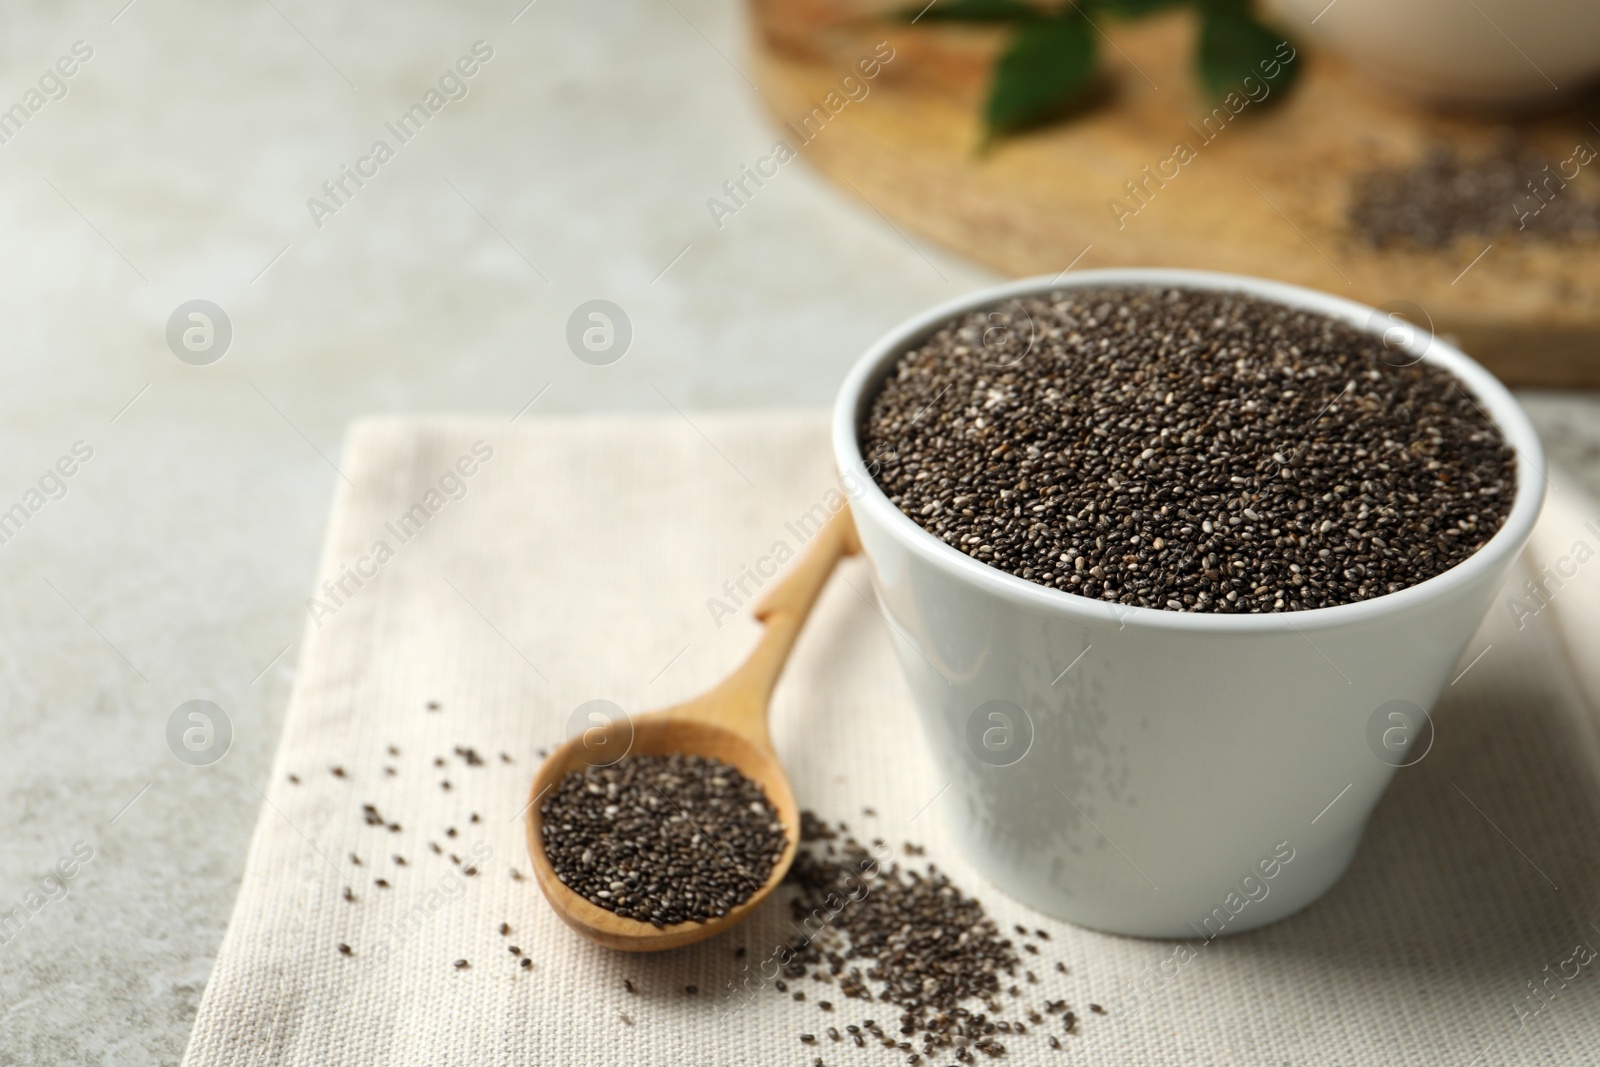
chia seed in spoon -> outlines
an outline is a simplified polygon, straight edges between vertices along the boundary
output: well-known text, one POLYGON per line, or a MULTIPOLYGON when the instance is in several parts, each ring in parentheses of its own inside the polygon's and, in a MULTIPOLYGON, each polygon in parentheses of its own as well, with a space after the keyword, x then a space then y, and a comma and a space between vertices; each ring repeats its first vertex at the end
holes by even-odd
POLYGON ((569 773, 542 804, 544 850, 561 882, 592 903, 625 917, 662 926, 722 917, 754 894, 765 882, 787 845, 787 837, 779 816, 758 784, 720 759, 674 753, 666 756, 629 755, 610 765, 569 773))

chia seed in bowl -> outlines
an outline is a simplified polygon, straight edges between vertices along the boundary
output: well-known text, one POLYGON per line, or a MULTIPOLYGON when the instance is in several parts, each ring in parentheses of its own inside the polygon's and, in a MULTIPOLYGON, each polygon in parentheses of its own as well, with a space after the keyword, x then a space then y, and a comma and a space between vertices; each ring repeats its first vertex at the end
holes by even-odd
POLYGON ((1516 454, 1464 384, 1445 368, 1387 346, 1381 336, 1326 315, 1234 291, 1145 286, 1102 286, 1025 296, 954 318, 900 356, 867 406, 860 430, 860 448, 877 483, 894 505, 935 538, 977 560, 1040 585, 1103 601, 1175 611, 1227 613, 1290 612, 1354 603, 1412 587, 1465 561, 1499 531, 1516 497, 1516 454))

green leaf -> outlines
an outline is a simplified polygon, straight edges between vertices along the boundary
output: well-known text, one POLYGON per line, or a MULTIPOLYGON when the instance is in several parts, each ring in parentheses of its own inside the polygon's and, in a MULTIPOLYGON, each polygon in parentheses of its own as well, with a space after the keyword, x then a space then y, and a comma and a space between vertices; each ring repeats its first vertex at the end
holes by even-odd
POLYGON ((1094 77, 1095 43, 1090 26, 1082 16, 1073 11, 1056 17, 1028 22, 1019 26, 995 69, 985 114, 987 137, 1036 125, 1056 116, 1075 103, 1094 77))
POLYGON ((1254 96, 1246 91, 1246 77, 1269 90, 1259 101, 1264 104, 1279 102, 1299 72, 1295 49, 1284 37, 1253 18, 1242 0, 1206 0, 1202 5, 1200 35, 1197 65, 1202 84, 1213 99, 1220 99, 1234 92, 1254 96))
POLYGON ((921 5, 903 10, 900 15, 908 21, 995 22, 1020 22, 1042 17, 1044 13, 1039 9, 1020 0, 936 0, 930 5, 921 5))
POLYGON ((1163 11, 1188 5, 1188 0, 1077 0, 1096 13, 1103 12, 1114 17, 1129 19, 1137 19, 1163 11))

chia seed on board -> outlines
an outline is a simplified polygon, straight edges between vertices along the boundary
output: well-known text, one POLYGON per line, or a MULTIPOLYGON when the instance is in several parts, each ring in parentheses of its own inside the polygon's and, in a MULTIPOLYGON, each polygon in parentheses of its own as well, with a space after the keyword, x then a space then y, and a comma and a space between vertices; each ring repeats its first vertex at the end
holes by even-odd
POLYGON ((673 753, 666 756, 629 755, 610 765, 569 773, 542 804, 543 836, 547 855, 560 881, 594 904, 625 917, 662 926, 687 921, 703 922, 723 915, 749 898, 766 880, 788 843, 780 818, 758 785, 721 760, 673 753))
POLYGON ((1377 248, 1409 246, 1435 251, 1445 249, 1462 237, 1487 238, 1513 234, 1529 239, 1562 242, 1591 241, 1600 236, 1600 201, 1589 178, 1572 190, 1566 187, 1582 176, 1581 168, 1595 159, 1595 151, 1583 141, 1570 151, 1549 155, 1512 135, 1502 139, 1485 154, 1469 158, 1450 145, 1435 145, 1414 163, 1371 170, 1353 181, 1346 223, 1366 243, 1377 248))
POLYGON ((1194 612, 1285 612, 1352 603, 1410 587, 1461 563, 1499 530, 1515 496, 1515 454, 1464 387, 1446 370, 1386 348, 1381 338, 1328 317, 1235 292, 1130 287, 1064 290, 970 313, 946 325, 901 357, 872 401, 861 428, 862 451, 891 501, 928 532, 975 559, 1041 585, 1120 604, 1194 612))

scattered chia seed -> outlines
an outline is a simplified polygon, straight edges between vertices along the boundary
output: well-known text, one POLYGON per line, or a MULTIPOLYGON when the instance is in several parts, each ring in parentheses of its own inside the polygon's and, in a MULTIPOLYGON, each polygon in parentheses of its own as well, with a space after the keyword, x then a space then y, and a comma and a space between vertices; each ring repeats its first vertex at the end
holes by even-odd
MULTIPOLYGON (((1002 977, 1015 975, 1020 958, 978 901, 966 897, 935 868, 899 871, 889 862, 894 848, 875 838, 870 849, 851 838, 843 821, 829 828, 808 811, 802 815, 802 853, 788 881, 798 894, 791 903, 796 918, 810 918, 831 893, 849 896, 849 884, 871 883, 871 896, 855 898, 817 937, 795 944, 773 984, 792 1001, 834 1012, 829 1000, 812 1000, 792 984, 808 977, 845 995, 899 1009, 898 1034, 922 1041, 897 1040, 870 1018, 847 1028, 857 1048, 872 1041, 905 1055, 908 1065, 933 1064, 951 1057, 971 1065, 974 1051, 997 1058, 1007 1051, 994 1034, 1027 1034, 1024 1022, 999 1019, 1002 977), (987 1015, 965 1005, 965 1000, 980 1001, 987 1015)), ((632 757, 611 766, 569 775, 544 803, 546 845, 559 876, 558 854, 573 860, 590 889, 603 884, 619 905, 671 907, 683 913, 666 921, 704 920, 740 903, 767 878, 787 843, 781 823, 758 786, 721 761, 686 756, 632 757)), ((506 945, 519 970, 535 970, 535 964, 518 945, 506 945)), ((373 804, 362 807, 368 825, 386 825, 373 804)), ((801 1033, 805 1045, 820 1044, 819 1033, 801 1033)), ((411 866, 403 855, 392 853, 395 868, 411 866)), ((510 922, 496 926, 502 938, 514 933, 510 922)), ((824 1031, 834 1043, 843 1040, 838 1027, 824 1031)), ((622 979, 628 994, 639 994, 632 979, 622 979)), ((347 958, 355 951, 342 941, 336 949, 347 958)), ((906 842, 907 855, 922 855, 923 849, 906 842)), ((451 965, 458 971, 472 967, 463 957, 451 965)), ((697 997, 700 988, 689 983, 683 994, 697 997)), ((374 878, 377 888, 392 888, 387 878, 374 878)), ((734 958, 747 957, 747 946, 736 946, 734 958)), ((358 900, 351 887, 344 887, 344 900, 358 900)), ((348 853, 352 865, 364 866, 359 854, 348 853)), ((445 850, 430 841, 434 855, 445 850)))
POLYGON ((1144 287, 1066 290, 1013 302, 1000 309, 1031 325, 996 341, 989 308, 957 319, 901 357, 867 412, 861 432, 864 453, 890 501, 930 533, 973 558, 1035 583, 1100 600, 1168 610, 1204 612, 1282 612, 1358 602, 1415 585, 1465 560, 1499 530, 1515 496, 1515 455, 1469 394, 1447 371, 1422 361, 1399 367, 1381 338, 1324 316, 1237 293, 1144 287))
POLYGON ((287 780, 292 784, 296 785, 300 784, 300 779, 296 774, 291 773, 287 775, 287 780))
POLYGON ((340 766, 335 766, 331 768, 331 772, 335 777, 344 778, 346 777, 346 771, 340 766))
MULTIPOLYGON (((831 827, 807 811, 802 814, 802 847, 787 880, 797 890, 790 904, 792 925, 810 934, 783 945, 778 958, 788 960, 785 974, 838 984, 845 997, 890 1004, 899 1009, 898 1030, 905 1038, 923 1032, 922 1054, 932 1058, 949 1049, 959 1058, 967 1046, 997 1032, 1014 1032, 1012 1023, 966 1007, 973 1000, 998 1013, 1003 977, 1012 975, 1020 964, 1011 943, 977 900, 966 896, 931 864, 925 873, 899 868, 887 860, 893 851, 881 843, 875 853, 847 835, 842 823, 831 827)), ((874 1019, 844 1027, 858 1046, 864 1046, 863 1030, 888 1048, 909 1052, 913 1045, 888 1036, 874 1019)), ((1000 1045, 988 1040, 990 1055, 1000 1055, 1000 1045)), ((820 1010, 833 1010, 830 1002, 818 1001, 820 1010)))
POLYGON ((1367 244, 1380 249, 1408 245, 1431 251, 1445 250, 1460 237, 1486 238, 1515 235, 1530 240, 1573 242, 1600 238, 1600 197, 1595 197, 1592 183, 1579 176, 1580 189, 1569 189, 1556 167, 1571 154, 1571 148, 1551 156, 1515 135, 1503 138, 1484 154, 1468 158, 1449 145, 1435 145, 1414 163, 1371 170, 1354 179, 1347 215, 1348 226, 1367 244))
POLYGON ((542 804, 544 849, 560 881, 594 904, 625 917, 662 926, 723 916, 750 897, 765 881, 787 844, 782 822, 758 785, 724 762, 699 756, 675 754, 664 756, 627 756, 610 765, 569 773, 542 804))
MULTIPOLYGON (((874 849, 850 837, 843 821, 829 825, 810 811, 801 812, 801 845, 785 885, 790 888, 790 925, 801 935, 775 946, 782 976, 837 986, 845 997, 898 1010, 896 1026, 902 1038, 920 1040, 921 1048, 890 1035, 873 1019, 823 1030, 836 1043, 847 1035, 859 1049, 871 1041, 931 1064, 953 1057, 958 1063, 975 1064, 974 1051, 995 1059, 1008 1051, 995 1035, 1025 1036, 1046 1020, 1039 1010, 1002 1006, 1003 997, 1022 998, 1019 986, 1006 982, 1021 969, 1021 958, 1004 930, 931 863, 923 869, 896 868, 891 847, 879 841, 874 849)), ((1063 1014, 1066 1032, 1075 1033, 1076 1019, 1063 999, 1042 1001, 1045 1014, 1063 1014)), ((1050 941, 1047 931, 1015 926, 1017 933, 1050 941)), ((773 978, 771 988, 788 993, 784 979, 773 978)), ((833 1011, 832 1002, 817 1000, 818 1010, 833 1011)), ((802 1033, 801 1041, 812 1044, 817 1035, 802 1033)), ((1060 1041, 1047 1036, 1052 1048, 1061 1048, 1060 1041)))
POLYGON ((441 709, 438 701, 428 701, 425 708, 430 712, 435 712, 441 709))

